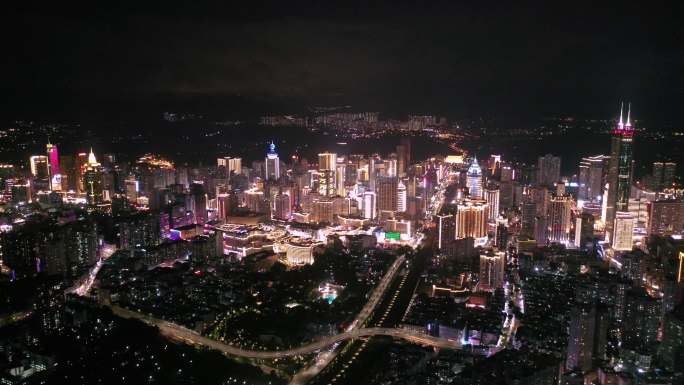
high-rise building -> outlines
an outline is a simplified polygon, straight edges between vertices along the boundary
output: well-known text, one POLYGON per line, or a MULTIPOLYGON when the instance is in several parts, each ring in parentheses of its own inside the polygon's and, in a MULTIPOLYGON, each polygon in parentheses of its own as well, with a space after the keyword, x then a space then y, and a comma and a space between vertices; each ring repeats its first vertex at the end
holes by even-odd
POLYGON ((655 191, 661 191, 666 188, 671 188, 674 183, 674 178, 676 171, 676 163, 670 162, 653 162, 652 182, 652 186, 655 191))
POLYGON ((291 216, 291 200, 290 195, 281 191, 275 196, 274 200, 274 204, 273 217, 279 220, 289 220, 291 216))
POLYGON ((48 157, 43 155, 36 155, 30 157, 30 167, 31 173, 33 177, 33 184, 36 190, 48 190, 50 186, 49 165, 48 157))
POLYGON ((62 180, 60 167, 58 150, 57 146, 50 143, 48 143, 46 147, 47 147, 47 155, 49 163, 50 190, 55 191, 62 191, 62 180))
POLYGON ((402 180, 399 180, 398 186, 397 189, 397 211, 400 212, 406 212, 407 208, 407 190, 402 180))
POLYGON ((85 166, 83 174, 83 183, 86 194, 86 201, 88 205, 93 206, 103 203, 103 188, 102 167, 97 161, 95 155, 91 149, 89 154, 87 163, 85 166))
POLYGON ((322 196, 334 196, 336 193, 336 182, 335 184, 336 177, 337 155, 334 153, 321 153, 318 155, 319 159, 319 194, 322 196))
POLYGON ((475 200, 467 199, 457 204, 456 221, 456 237, 457 239, 469 237, 479 239, 486 237, 487 233, 487 226, 486 228, 489 207, 486 201, 482 200, 475 200))
POLYGON ((548 238, 551 242, 562 243, 568 242, 572 223, 571 222, 571 213, 572 197, 568 195, 555 195, 551 197, 547 218, 548 232, 548 238))
POLYGON ((616 212, 616 216, 614 222, 614 235, 612 241, 612 249, 619 251, 627 251, 632 250, 633 244, 633 235, 636 221, 633 215, 628 212, 616 212))
POLYGON ((376 182, 377 204, 378 211, 397 211, 398 207, 398 177, 378 177, 376 182))
POLYGON ((265 171, 264 180, 278 180, 280 177, 280 162, 279 157, 277 153, 275 144, 272 141, 266 156, 264 166, 265 164, 265 171))
POLYGON ((615 223, 616 211, 627 212, 632 182, 632 171, 633 167, 632 162, 633 152, 632 148, 633 144, 634 129, 631 123, 631 106, 628 106, 627 120, 623 124, 622 106, 617 127, 612 131, 610 161, 608 175, 608 190, 606 206, 606 231, 609 237, 613 237, 613 227, 615 223))
POLYGON ((336 167, 335 176, 336 190, 336 194, 343 197, 347 196, 346 185, 346 163, 338 161, 336 167))
POLYGON ((137 200, 139 192, 139 182, 134 175, 129 175, 125 181, 125 187, 126 197, 129 202, 135 203, 137 200))
POLYGON ((600 201, 603 194, 603 188, 606 181, 609 161, 610 157, 603 155, 598 155, 596 156, 586 157, 581 160, 579 167, 579 171, 578 182, 579 186, 578 191, 578 200, 593 202, 592 201, 600 201))
POLYGON ((410 165, 411 159, 411 143, 410 138, 402 138, 400 144, 396 147, 397 159, 397 168, 398 176, 402 177, 405 176, 408 171, 410 165))
POLYGON ((376 194, 371 191, 366 191, 363 195, 363 217, 369 219, 375 219, 377 211, 376 208, 376 194))
POLYGON ((680 234, 684 229, 684 202, 673 200, 662 200, 648 203, 649 209, 648 235, 665 235, 680 234))
POLYGON ((482 180, 482 171, 479 165, 476 157, 474 157, 469 168, 467 172, 467 180, 466 184, 469 190, 469 194, 472 199, 480 199, 483 197, 482 180))
POLYGON ((500 190, 496 187, 489 187, 485 189, 485 199, 489 206, 489 211, 488 220, 491 222, 495 222, 499 214, 499 200, 500 190))
POLYGON ((543 155, 545 156, 538 157, 537 168, 537 184, 541 185, 552 186, 560 180, 561 158, 550 154, 543 155))
POLYGON ((190 192, 194 206, 192 207, 192 211, 194 215, 194 222, 197 224, 204 224, 208 220, 207 205, 207 194, 203 184, 194 182, 196 183, 191 183, 190 192))
POLYGON ((506 256, 505 252, 501 251, 491 251, 480 255, 479 286, 479 290, 486 291, 493 291, 499 288, 503 287, 505 270, 506 256))
POLYGON ((663 323, 663 336, 661 345, 659 348, 659 359, 663 364, 666 369, 672 371, 676 368, 682 368, 684 365, 684 306, 680 305, 679 307, 675 308, 673 312, 666 314, 663 323))
POLYGON ((629 332, 624 333, 624 345, 631 347, 653 346, 656 345, 662 313, 661 306, 658 300, 649 296, 643 287, 636 287, 628 291, 626 296, 624 322, 624 330, 629 332))
POLYGON ((437 240, 437 245, 438 249, 443 250, 447 248, 455 239, 455 216, 451 213, 443 213, 436 216, 437 240))

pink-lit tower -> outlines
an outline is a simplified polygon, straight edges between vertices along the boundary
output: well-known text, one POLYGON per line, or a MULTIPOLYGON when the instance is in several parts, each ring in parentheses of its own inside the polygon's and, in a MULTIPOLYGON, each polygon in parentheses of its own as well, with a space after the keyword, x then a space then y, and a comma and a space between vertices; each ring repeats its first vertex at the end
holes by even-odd
POLYGON ((57 146, 52 144, 48 140, 47 147, 47 152, 49 168, 50 190, 55 191, 60 191, 62 186, 61 185, 61 172, 59 164, 59 157, 58 150, 57 146))

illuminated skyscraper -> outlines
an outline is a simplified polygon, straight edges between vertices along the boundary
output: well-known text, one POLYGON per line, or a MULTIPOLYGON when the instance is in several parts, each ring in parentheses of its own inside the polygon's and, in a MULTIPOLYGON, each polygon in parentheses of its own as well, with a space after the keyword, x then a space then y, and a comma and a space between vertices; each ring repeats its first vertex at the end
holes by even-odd
POLYGON ((396 150, 397 156, 397 169, 398 175, 402 177, 406 175, 411 161, 411 142, 409 138, 402 138, 401 143, 397 146, 396 150))
POLYGON ((614 250, 623 251, 627 251, 632 250, 633 244, 633 234, 636 223, 635 217, 630 212, 616 212, 616 216, 614 222, 614 235, 612 241, 612 246, 614 250))
POLYGON ((50 190, 55 191, 61 191, 62 188, 61 173, 59 161, 59 156, 57 146, 49 143, 47 145, 47 153, 49 164, 50 186, 50 190))
POLYGON ((537 169, 537 184, 540 185, 552 186, 560 180, 560 176, 561 158, 549 154, 538 158, 537 169))
POLYGON ((137 201, 139 190, 139 182, 134 175, 130 175, 125 181, 125 185, 126 195, 127 200, 134 203, 137 201))
POLYGON ((346 178, 346 164, 338 159, 338 162, 336 166, 335 177, 336 190, 336 194, 343 197, 347 196, 345 184, 346 178))
POLYGON ((459 239, 469 237, 479 239, 486 237, 487 233, 486 227, 488 214, 488 204, 483 200, 473 200, 467 199, 457 205, 456 220, 456 238, 459 239))
POLYGON ((369 191, 363 193, 363 217, 369 219, 376 219, 376 193, 369 191))
POLYGON ((547 221, 548 229, 548 237, 551 242, 562 243, 567 242, 569 238, 571 226, 571 211, 572 197, 568 195, 553 195, 550 201, 547 221))
POLYGON ((610 239, 614 238, 613 233, 613 229, 617 211, 628 212, 628 206, 632 181, 632 160, 633 152, 632 147, 633 143, 634 129, 631 123, 631 104, 628 108, 627 118, 625 123, 623 123, 623 113, 621 108, 619 121, 616 128, 613 131, 611 141, 611 150, 608 177, 608 190, 606 206, 606 230, 610 239))
POLYGON ((499 189, 495 187, 491 187, 486 189, 485 190, 485 199, 489 205, 489 209, 488 220, 492 222, 496 221, 499 214, 499 189))
POLYGON ((335 179, 336 175, 337 157, 336 153, 319 153, 319 194, 322 196, 334 196, 336 192, 336 186, 335 179))
POLYGON ((595 306, 589 305, 579 305, 572 308, 570 312, 569 332, 568 339, 567 356, 565 366, 567 370, 573 370, 577 369, 584 371, 591 369, 593 363, 592 358, 594 347, 596 324, 596 310, 595 306))
POLYGON ((399 180, 398 186, 397 189, 397 211, 400 212, 406 212, 407 198, 407 190, 402 180, 399 180))
POLYGON ((663 201, 657 201, 649 203, 650 208, 648 218, 649 218, 648 233, 650 235, 665 235, 680 234, 684 229, 684 202, 673 200, 665 200, 663 201))
POLYGON ((49 166, 48 157, 42 155, 30 156, 30 165, 31 173, 33 177, 33 184, 36 190, 46 190, 50 188, 49 166))
POLYGON ((603 194, 603 189, 606 179, 610 157, 602 155, 595 156, 587 157, 581 159, 579 170, 578 182, 579 186, 578 195, 578 200, 587 201, 599 201, 603 194))
POLYGON ((378 211, 397 211, 398 207, 398 177, 378 177, 376 182, 377 204, 378 211))
POLYGON ((476 157, 474 157, 469 168, 467 172, 467 187, 469 188, 469 192, 470 198, 474 199, 478 199, 482 198, 483 194, 482 185, 482 171, 479 165, 476 157))
POLYGON ((274 204, 273 217, 279 220, 289 220, 291 215, 291 199, 290 195, 281 191, 275 196, 274 200, 274 204))
POLYGON ((103 199, 103 188, 102 167, 97 161, 95 155, 91 149, 88 155, 88 160, 84 168, 83 177, 83 183, 86 195, 86 201, 89 206, 94 206, 102 203, 103 199))
POLYGON ((666 188, 671 188, 674 182, 674 177, 676 170, 676 163, 670 162, 655 162, 653 165, 653 170, 652 174, 653 180, 653 186, 652 186, 655 191, 661 191, 666 188))
POLYGON ((491 251, 480 255, 479 285, 479 289, 483 291, 493 291, 499 288, 503 287, 506 259, 505 252, 501 251, 495 252, 491 251))
POLYGON ((278 154, 276 152, 276 146, 272 141, 269 146, 269 150, 267 153, 265 160, 265 180, 278 180, 280 177, 280 162, 278 154))

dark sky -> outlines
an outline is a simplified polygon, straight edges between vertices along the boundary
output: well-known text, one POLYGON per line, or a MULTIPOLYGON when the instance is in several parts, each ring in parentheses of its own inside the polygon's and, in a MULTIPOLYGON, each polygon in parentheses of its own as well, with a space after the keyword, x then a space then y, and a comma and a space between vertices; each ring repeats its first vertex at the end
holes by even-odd
POLYGON ((377 2, 340 6, 327 1, 293 2, 253 2, 237 7, 224 2, 208 6, 140 1, 95 7, 95 2, 77 7, 66 2, 52 2, 52 6, 4 10, 0 28, 2 48, 0 88, 4 100, 0 112, 6 118, 59 114, 66 116, 114 110, 121 111, 175 107, 182 109, 235 109, 245 100, 275 111, 297 106, 341 103, 388 112, 439 112, 450 116, 571 114, 602 117, 613 114, 620 99, 631 100, 642 117, 678 124, 684 98, 684 42, 682 1, 596 2, 555 1, 501 5, 496 2, 477 1, 465 6, 450 2, 377 2))

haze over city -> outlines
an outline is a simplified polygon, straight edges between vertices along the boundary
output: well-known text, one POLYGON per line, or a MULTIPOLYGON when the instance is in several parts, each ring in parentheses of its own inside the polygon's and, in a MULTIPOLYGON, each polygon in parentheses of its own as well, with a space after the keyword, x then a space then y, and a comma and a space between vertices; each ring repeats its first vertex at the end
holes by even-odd
POLYGON ((344 3, 304 1, 200 4, 169 2, 25 5, 8 8, 0 32, 3 48, 0 115, 0 384, 501 384, 684 385, 684 228, 683 139, 684 54, 680 2, 569 3, 419 2, 344 3))

